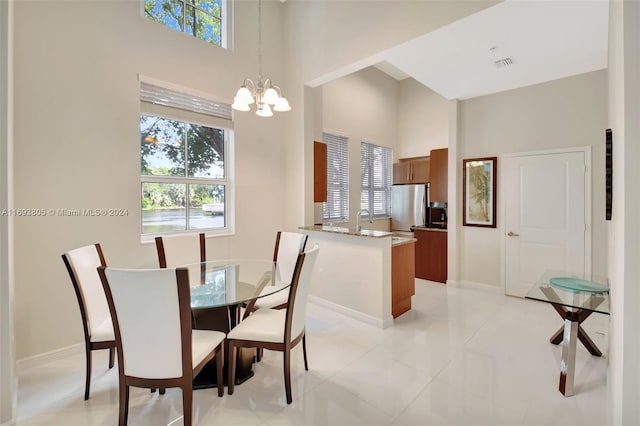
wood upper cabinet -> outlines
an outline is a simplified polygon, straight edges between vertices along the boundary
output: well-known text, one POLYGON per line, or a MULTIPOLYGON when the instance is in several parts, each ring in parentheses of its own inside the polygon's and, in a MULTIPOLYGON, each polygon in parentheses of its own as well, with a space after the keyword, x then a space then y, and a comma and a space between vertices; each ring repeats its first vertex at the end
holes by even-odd
POLYGON ((327 202, 327 145, 324 143, 315 141, 314 144, 314 202, 327 202))
POLYGON ((448 148, 444 148, 431 151, 430 160, 430 202, 448 202, 448 148))
POLYGON ((429 183, 430 173, 430 160, 427 158, 421 158, 419 159, 404 160, 393 164, 393 184, 424 184, 429 183))

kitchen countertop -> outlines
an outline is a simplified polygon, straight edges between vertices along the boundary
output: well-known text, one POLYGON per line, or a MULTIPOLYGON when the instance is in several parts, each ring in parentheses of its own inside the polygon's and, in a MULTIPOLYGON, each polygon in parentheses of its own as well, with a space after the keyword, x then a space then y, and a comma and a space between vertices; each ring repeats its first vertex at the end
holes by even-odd
POLYGON ((414 231, 419 231, 438 232, 447 232, 447 229, 445 228, 438 228, 420 227, 413 227, 414 231))
POLYGON ((416 239, 402 235, 396 235, 392 232, 381 231, 377 230, 367 230, 367 229, 359 231, 351 228, 333 226, 319 225, 309 226, 299 227, 299 229, 303 230, 324 232, 361 237, 380 238, 391 237, 393 246, 404 244, 412 243, 416 241, 416 239))

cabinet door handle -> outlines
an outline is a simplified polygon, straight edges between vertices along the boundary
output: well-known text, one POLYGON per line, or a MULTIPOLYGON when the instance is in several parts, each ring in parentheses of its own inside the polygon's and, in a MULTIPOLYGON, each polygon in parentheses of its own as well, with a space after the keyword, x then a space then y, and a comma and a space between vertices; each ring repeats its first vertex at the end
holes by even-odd
POLYGON ((511 237, 517 237, 521 235, 518 234, 510 231, 507 235, 511 237))

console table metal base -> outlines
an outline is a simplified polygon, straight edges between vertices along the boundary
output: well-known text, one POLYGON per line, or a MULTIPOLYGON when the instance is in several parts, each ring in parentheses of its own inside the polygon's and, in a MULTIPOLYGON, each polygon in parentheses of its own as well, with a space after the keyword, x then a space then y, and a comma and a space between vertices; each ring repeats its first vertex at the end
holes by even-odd
POLYGON ((577 340, 580 340, 590 353, 595 356, 601 356, 602 353, 580 325, 585 319, 589 317, 592 311, 577 310, 573 311, 556 304, 551 304, 555 309, 564 319, 564 325, 550 338, 550 342, 557 345, 562 343, 562 355, 560 368, 559 391, 566 397, 574 395, 575 364, 577 340))

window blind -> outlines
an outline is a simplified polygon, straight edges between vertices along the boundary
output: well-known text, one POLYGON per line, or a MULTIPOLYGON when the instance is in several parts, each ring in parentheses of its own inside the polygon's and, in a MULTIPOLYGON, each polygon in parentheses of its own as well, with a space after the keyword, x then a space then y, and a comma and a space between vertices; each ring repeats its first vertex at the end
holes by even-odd
POLYGON ((232 109, 230 104, 209 99, 205 97, 189 93, 187 89, 183 91, 142 80, 140 86, 141 112, 204 125, 210 125, 227 128, 232 128, 232 109))
POLYGON ((348 150, 348 138, 324 132, 323 135, 323 142, 327 144, 327 201, 323 203, 323 221, 339 221, 348 220, 348 195, 349 191, 348 150))
POLYGON ((361 141, 361 194, 360 201, 361 209, 368 209, 374 217, 391 217, 391 212, 392 163, 392 152, 391 148, 380 146, 363 141, 361 141))

